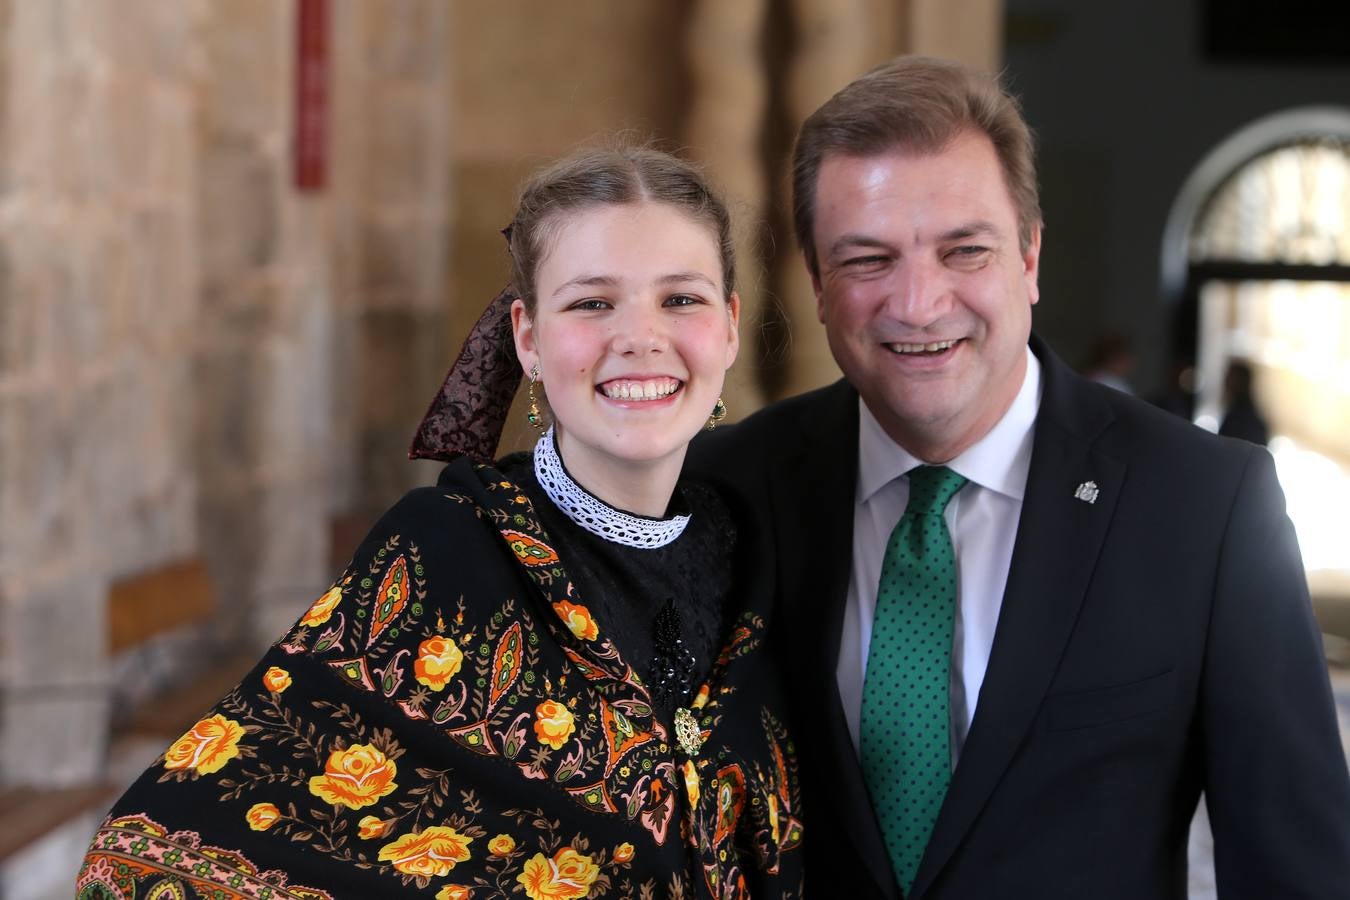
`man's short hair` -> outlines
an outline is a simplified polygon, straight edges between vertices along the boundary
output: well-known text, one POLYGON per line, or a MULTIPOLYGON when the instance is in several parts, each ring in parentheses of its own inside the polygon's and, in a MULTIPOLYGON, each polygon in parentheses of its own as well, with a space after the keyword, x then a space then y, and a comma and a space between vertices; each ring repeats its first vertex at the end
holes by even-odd
POLYGON ((1041 218, 1035 170, 1033 137, 1015 98, 1004 90, 997 79, 971 67, 948 60, 910 55, 896 58, 868 72, 839 91, 804 122, 796 142, 793 161, 794 228, 812 274, 820 274, 813 238, 816 187, 822 162, 828 154, 862 157, 875 156, 894 150, 936 154, 963 130, 974 129, 986 134, 994 146, 1018 219, 1019 241, 1024 252, 1041 218))

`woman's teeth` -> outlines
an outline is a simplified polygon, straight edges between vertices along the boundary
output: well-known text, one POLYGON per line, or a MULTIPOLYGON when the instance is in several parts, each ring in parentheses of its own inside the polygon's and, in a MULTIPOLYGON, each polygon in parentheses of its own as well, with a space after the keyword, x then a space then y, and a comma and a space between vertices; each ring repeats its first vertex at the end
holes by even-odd
POLYGON ((606 382, 600 385, 601 392, 608 398, 618 400, 655 400, 665 398, 680 388, 682 382, 673 378, 658 378, 640 381, 628 380, 617 380, 606 382))

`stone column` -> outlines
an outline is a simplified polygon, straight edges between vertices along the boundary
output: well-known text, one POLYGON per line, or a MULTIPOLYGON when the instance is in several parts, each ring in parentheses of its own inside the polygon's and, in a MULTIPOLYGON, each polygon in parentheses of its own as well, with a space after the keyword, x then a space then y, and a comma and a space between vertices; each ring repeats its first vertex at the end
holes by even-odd
MULTIPOLYGON (((845 84, 898 50, 899 37, 893 4, 863 0, 794 0, 792 7, 796 22, 797 50, 788 71, 786 107, 794 136, 802 121, 845 84)), ((839 377, 839 371, 831 355, 817 313, 816 296, 799 252, 780 252, 776 279, 783 318, 789 333, 790 353, 779 396, 788 396, 818 387, 839 377)), ((786 170, 779 182, 783 187, 784 221, 791 223, 790 175, 786 170)), ((783 247, 793 247, 790 231, 780 238, 783 247)))
POLYGON ((287 625, 328 579, 328 516, 326 461, 332 436, 329 421, 333 314, 325 238, 326 194, 299 194, 292 181, 291 150, 296 4, 256 0, 208 4, 197 190, 201 200, 197 225, 202 251, 202 297, 197 334, 196 458, 201 488, 199 517, 203 549, 221 602, 216 632, 220 642, 262 646, 287 625))
POLYGON ((196 477, 185 450, 194 400, 191 388, 198 278, 194 149, 196 87, 200 72, 202 4, 17 3, 0 8, 0 107, 3 111, 0 189, 0 786, 59 786, 94 780, 102 767, 111 690, 104 601, 109 583, 131 572, 158 566, 195 551, 196 477))
POLYGON ((342 363, 359 371, 360 390, 343 401, 355 405, 359 454, 355 505, 364 511, 380 512, 414 484, 434 478, 435 465, 408 463, 407 447, 452 355, 446 341, 446 289, 452 198, 448 165, 450 134, 450 5, 438 0, 399 0, 388 4, 348 3, 341 8, 361 35, 361 99, 364 112, 359 128, 360 188, 357 212, 362 252, 356 273, 356 355, 342 363))
POLYGON ((707 166, 710 177, 730 208, 733 220, 738 288, 741 302, 741 349, 737 363, 728 374, 723 394, 732 419, 739 418, 761 405, 764 399, 759 370, 760 345, 757 338, 763 318, 764 282, 762 247, 764 232, 768 181, 760 148, 767 104, 767 76, 762 63, 762 42, 767 4, 764 0, 729 3, 718 0, 702 0, 694 5, 686 42, 692 96, 686 128, 686 143, 693 158, 707 166))

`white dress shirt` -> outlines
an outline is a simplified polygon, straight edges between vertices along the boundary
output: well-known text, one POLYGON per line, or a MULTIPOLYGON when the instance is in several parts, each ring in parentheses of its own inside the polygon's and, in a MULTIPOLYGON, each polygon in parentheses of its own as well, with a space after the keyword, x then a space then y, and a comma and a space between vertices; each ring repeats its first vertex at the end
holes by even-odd
MULTIPOLYGON (((945 515, 956 557, 958 598, 953 639, 950 699, 953 767, 959 755, 974 716, 997 625, 1022 506, 1032 448, 1033 429, 1040 400, 1040 365, 1028 348, 1026 376, 1011 406, 989 434, 945 465, 969 481, 946 506, 945 515)), ((891 534, 904 512, 910 487, 905 472, 924 463, 891 440, 860 398, 858 473, 853 535, 853 556, 836 677, 855 751, 859 748, 862 695, 883 556, 891 534)))

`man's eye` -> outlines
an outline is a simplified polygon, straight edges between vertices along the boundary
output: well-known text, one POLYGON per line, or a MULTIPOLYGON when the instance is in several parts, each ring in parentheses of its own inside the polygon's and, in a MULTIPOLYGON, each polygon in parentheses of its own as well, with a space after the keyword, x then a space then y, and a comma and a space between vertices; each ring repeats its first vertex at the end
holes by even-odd
POLYGON ((988 248, 977 245, 962 245, 952 249, 948 255, 951 257, 961 259, 968 259, 980 257, 988 252, 988 248))
POLYGON ((882 265, 887 262, 887 257, 879 255, 870 255, 849 258, 844 261, 843 266, 850 268, 868 268, 882 265))

